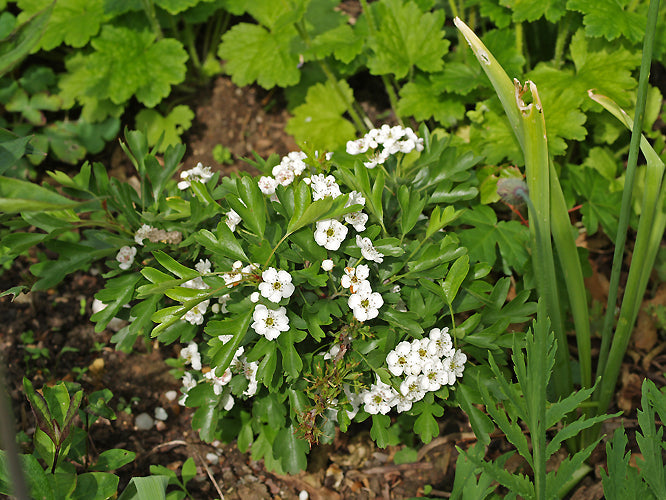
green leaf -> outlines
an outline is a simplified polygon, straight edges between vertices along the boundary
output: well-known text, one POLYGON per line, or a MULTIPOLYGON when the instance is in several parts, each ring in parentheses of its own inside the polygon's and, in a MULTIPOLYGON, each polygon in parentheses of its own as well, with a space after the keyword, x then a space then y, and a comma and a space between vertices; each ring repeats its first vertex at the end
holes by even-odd
POLYGON ((602 36, 611 41, 623 35, 634 43, 642 41, 645 35, 645 16, 633 10, 634 4, 629 8, 630 0, 567 0, 567 9, 578 11, 583 14, 583 22, 586 34, 591 37, 598 37, 602 36))
POLYGON ((5 41, 0 49, 0 77, 10 71, 13 67, 27 56, 38 44, 47 26, 53 11, 55 4, 50 1, 41 12, 35 12, 33 16, 22 24, 18 25, 12 34, 14 39, 11 42, 5 41))
POLYGON ((387 415, 376 414, 372 416, 372 426, 370 431, 370 435, 379 448, 386 448, 390 443, 390 433, 389 435, 390 417, 387 415))
MULTIPOLYGON (((54 49, 63 43, 78 48, 82 47, 88 43, 90 39, 98 33, 101 25, 106 19, 104 11, 104 0, 61 0, 56 3, 45 31, 39 42, 38 47, 47 51, 54 49)), ((18 0, 17 5, 23 12, 17 17, 20 24, 52 4, 51 0, 18 0)))
POLYGON ((441 417, 445 411, 441 406, 434 404, 427 404, 422 406, 422 412, 417 418, 414 424, 414 432, 419 435, 423 443, 429 443, 432 439, 440 434, 439 425, 434 417, 441 417))
POLYGON ((95 296, 107 305, 104 309, 94 314, 91 318, 92 321, 96 322, 95 331, 99 332, 105 329, 110 320, 113 319, 121 308, 130 302, 134 294, 135 286, 142 277, 137 273, 132 273, 119 276, 108 281, 105 288, 95 296))
POLYGON ((414 312, 409 312, 399 311, 391 307, 386 307, 381 312, 381 317, 394 326, 406 331, 415 336, 422 334, 424 330, 420 323, 421 318, 419 318, 414 312))
POLYGON ((623 426, 616 428, 612 440, 606 441, 606 460, 608 472, 603 468, 600 471, 603 487, 605 497, 609 500, 616 500, 632 498, 636 500, 650 498, 650 493, 645 483, 641 481, 638 470, 630 464, 631 452, 625 453, 626 446, 628 441, 623 426))
POLYGON ((316 59, 322 59, 331 54, 338 60, 346 64, 350 63, 362 52, 364 44, 364 37, 358 34, 358 28, 354 29, 348 24, 342 24, 321 34, 320 34, 313 39, 309 50, 316 59))
POLYGON ((183 265, 167 254, 162 251, 155 251, 153 254, 157 261, 168 270, 180 278, 191 279, 200 276, 200 273, 183 265))
POLYGON ((9 214, 30 211, 62 210, 76 207, 82 205, 82 203, 71 200, 59 194, 52 190, 38 185, 34 183, 13 178, 0 176, 0 211, 9 214))
POLYGON ((32 382, 24 376, 23 381, 23 386, 24 392, 30 403, 32 411, 36 419, 39 428, 43 430, 55 443, 56 438, 57 440, 51 413, 44 397, 39 393, 35 391, 32 382))
POLYGON ((371 73, 376 75, 393 74, 399 79, 404 77, 415 67, 427 72, 435 72, 443 68, 443 57, 448 51, 449 41, 444 38, 443 26, 445 14, 442 9, 424 14, 415 3, 411 1, 404 3, 400 0, 385 0, 373 6, 378 15, 378 31, 369 41, 374 54, 368 60, 368 67, 371 73))
POLYGON ((111 473, 99 472, 86 472, 77 476, 76 484, 76 488, 70 498, 73 500, 87 500, 93 498, 102 500, 106 500, 116 495, 119 481, 119 477, 111 473))
POLYGON ((194 239, 201 245, 208 250, 223 257, 231 258, 235 260, 248 261, 248 259, 232 232, 223 220, 217 227, 217 236, 208 230, 203 229, 193 235, 194 239))
POLYGON ((512 18, 516 23, 524 21, 532 22, 544 17, 552 23, 556 23, 559 19, 563 17, 566 12, 566 4, 567 0, 543 0, 536 2, 529 0, 505 0, 500 2, 513 10, 512 18))
POLYGON ((226 32, 219 47, 218 52, 219 57, 226 61, 225 69, 231 76, 233 82, 239 86, 244 86, 255 82, 264 88, 269 89, 275 86, 286 87, 297 84, 300 78, 298 54, 290 52, 291 41, 298 35, 294 27, 289 27, 273 32, 261 26, 245 23, 239 23, 226 32))
POLYGON ((300 439, 296 436, 294 427, 292 425, 280 430, 275 438, 273 450, 275 458, 280 461, 284 471, 290 474, 297 474, 306 468, 307 464, 307 455, 309 448, 307 441, 300 439))
POLYGON ((596 234, 600 223, 606 235, 613 237, 617 234, 620 206, 621 208, 622 191, 611 192, 609 181, 600 175, 597 171, 590 168, 571 169, 570 172, 573 188, 585 198, 581 209, 582 219, 589 235, 596 234))
POLYGON ((172 85, 181 83, 185 78, 187 55, 180 42, 171 38, 156 40, 153 33, 105 25, 100 35, 91 42, 94 51, 86 55, 78 53, 66 61, 68 71, 60 81, 61 96, 70 107, 77 101, 84 105, 84 117, 87 109, 98 105, 98 101, 108 100, 115 105, 121 105, 134 96, 147 107, 153 107, 170 93, 172 85))
MULTIPOLYGON (((399 92, 400 98, 397 107, 398 114, 402 116, 413 116, 416 120, 423 121, 432 118, 444 126, 450 127, 454 125, 464 117, 465 111, 465 102, 457 96, 443 95, 441 85, 436 79, 436 75, 419 75, 401 87, 399 92)), ((459 83, 464 87, 464 82, 459 83)))
POLYGON ((99 456, 96 463, 91 469, 92 471, 108 472, 113 471, 133 461, 137 454, 134 452, 122 449, 110 449, 102 452, 99 456))
POLYGON ((189 457, 183 464, 181 471, 181 476, 183 484, 185 485, 193 478, 197 476, 196 464, 193 458, 189 457))
POLYGON ((233 338, 221 346, 219 350, 211 353, 211 364, 216 367, 217 373, 223 373, 230 364, 248 329, 252 319, 253 312, 253 308, 248 307, 246 312, 220 321, 209 321, 205 328, 206 333, 214 337, 221 335, 233 335, 233 338))
POLYGON ((156 145, 160 139, 163 139, 157 151, 162 152, 166 151, 167 146, 179 144, 181 135, 190 128, 192 121, 195 116, 193 111, 187 105, 177 105, 165 116, 161 115, 159 112, 153 109, 142 109, 136 116, 136 128, 145 131, 148 141, 151 146, 156 145))
POLYGON ((470 224, 475 228, 460 231, 459 235, 462 245, 470 249, 470 255, 475 261, 484 262, 493 265, 496 260, 496 249, 498 246, 502 258, 506 261, 507 265, 516 269, 522 269, 528 258, 527 248, 529 236, 527 228, 516 221, 498 221, 494 212, 489 206, 477 206, 461 215, 459 221, 464 224, 470 224))
POLYGON ((146 477, 133 477, 128 485, 117 500, 166 500, 166 491, 169 481, 169 476, 157 476, 154 475, 146 477))
POLYGON ((446 298, 449 304, 452 304, 462 283, 469 272, 469 255, 463 255, 454 262, 448 272, 446 278, 443 283, 442 286, 446 298))
MULTIPOLYGON (((21 454, 19 457, 24 476, 27 480, 30 490, 30 498, 45 500, 56 500, 51 481, 51 475, 46 473, 35 456, 21 454)), ((8 468, 8 461, 7 454, 4 450, 0 450, 0 494, 12 495, 14 492, 7 478, 4 473, 8 468)))
POLYGON ((317 83, 309 88, 305 99, 305 103, 297 107, 292 111, 293 117, 289 119, 285 130, 294 136, 297 142, 307 144, 314 149, 324 151, 337 149, 355 136, 355 128, 343 115, 349 108, 354 101, 353 92, 345 80, 334 82, 317 83))

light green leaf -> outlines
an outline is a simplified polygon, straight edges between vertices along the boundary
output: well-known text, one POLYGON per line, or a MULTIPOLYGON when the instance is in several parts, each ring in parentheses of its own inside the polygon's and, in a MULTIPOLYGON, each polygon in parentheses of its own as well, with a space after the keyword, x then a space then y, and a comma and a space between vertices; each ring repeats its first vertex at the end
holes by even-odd
POLYGON ((452 304, 464 279, 469 271, 469 255, 463 255, 454 262, 448 272, 446 278, 443 283, 442 286, 444 293, 449 304, 452 304))
POLYGON ((286 131, 294 136, 297 142, 306 143, 314 149, 323 150, 332 150, 337 148, 354 138, 355 130, 352 124, 342 116, 354 100, 352 91, 348 84, 344 81, 337 82, 337 89, 331 81, 324 83, 318 83, 309 88, 305 103, 293 109, 293 117, 287 122, 286 131))
POLYGON ((94 51, 88 55, 77 54, 66 61, 68 73, 60 80, 61 94, 66 104, 72 105, 76 101, 88 106, 95 106, 99 104, 85 99, 87 98, 102 102, 107 100, 116 105, 122 105, 133 96, 148 107, 153 107, 169 94, 172 86, 182 82, 185 78, 187 55, 181 43, 175 39, 163 39, 156 41, 153 33, 105 25, 100 35, 91 42, 94 51))
POLYGON ((69 199, 51 190, 33 183, 13 178, 0 176, 0 211, 9 214, 30 211, 35 211, 60 210, 74 208, 81 205, 81 203, 69 199))
POLYGON ((163 138, 157 152, 164 152, 169 145, 175 145, 180 143, 180 137, 184 132, 190 128, 195 113, 186 105, 178 105, 171 110, 167 116, 163 116, 157 111, 153 109, 143 109, 136 115, 136 128, 145 131, 150 146, 156 145, 160 138, 163 138))
POLYGON ((230 29, 223 37, 218 50, 219 57, 226 60, 225 69, 236 85, 241 86, 247 85, 255 82, 264 88, 269 89, 275 86, 287 87, 298 83, 300 76, 298 55, 292 53, 289 49, 292 39, 297 36, 296 28, 291 27, 275 32, 271 32, 261 26, 245 23, 239 23, 230 29))
POLYGON ((443 66, 443 57, 448 51, 449 41, 444 38, 443 26, 445 14, 441 9, 434 12, 423 13, 414 1, 404 3, 400 0, 385 0, 373 6, 378 18, 378 30, 375 36, 370 39, 370 45, 374 53, 368 60, 368 67, 371 73, 376 75, 393 74, 398 78, 403 78, 415 67, 427 72, 433 72, 441 70, 443 66))
POLYGON ((633 10, 634 3, 627 0, 568 0, 567 5, 568 9, 580 12, 584 15, 583 20, 586 34, 591 37, 598 37, 602 36, 611 41, 623 35, 632 42, 640 42, 644 38, 646 21, 644 16, 633 10), (631 2, 632 6, 628 7, 631 2))
POLYGON ((307 441, 300 439, 296 436, 296 429, 292 426, 280 430, 275 438, 274 443, 273 450, 275 458, 280 461, 284 471, 291 474, 296 474, 305 469, 307 465, 307 455, 309 448, 307 441))
POLYGON ((433 118, 441 124, 448 127, 454 125, 464 117, 465 109, 464 101, 458 97, 449 95, 445 97, 442 94, 442 85, 436 82, 436 77, 432 75, 417 75, 414 80, 405 84, 400 90, 400 97, 397 108, 398 113, 403 116, 412 116, 417 120, 421 121, 433 118))
MULTIPOLYGON (((57 47, 63 43, 78 48, 87 44, 91 38, 99 32, 100 26, 106 19, 104 8, 104 0, 58 0, 55 4, 52 14, 45 31, 37 47, 48 51, 57 47)), ((21 24, 53 3, 52 0, 18 0, 17 5, 22 11, 17 18, 21 24)))
MULTIPOLYGON (((16 27, 13 32, 14 38, 11 42, 5 41, 0 49, 0 77, 12 69, 15 65, 26 57, 37 45, 49 21, 53 11, 54 3, 50 3, 41 12, 35 13, 33 17, 21 25, 17 22, 16 27)), ((7 12, 3 12, 1 19, 7 20, 13 17, 7 12)), ((3 40, 7 37, 3 36, 3 40)))
POLYGON ((71 497, 72 500, 87 500, 93 498, 103 500, 108 499, 116 495, 119 481, 119 477, 113 474, 104 472, 88 472, 77 475, 76 487, 71 497))
POLYGON ((532 22, 544 17, 549 21, 553 23, 557 22, 566 12, 566 0, 541 0, 537 2, 530 0, 501 0, 500 3, 512 9, 513 11, 512 17, 515 22, 520 22, 525 21, 532 22))
POLYGON ((312 40, 312 45, 309 49, 316 58, 321 59, 331 54, 337 59, 343 63, 348 64, 363 51, 364 38, 357 33, 357 29, 353 29, 347 24, 342 24, 334 28, 319 35, 312 40))
POLYGON ((166 491, 169 481, 169 476, 164 476, 153 475, 146 477, 133 477, 128 485, 117 500, 166 500, 166 491))

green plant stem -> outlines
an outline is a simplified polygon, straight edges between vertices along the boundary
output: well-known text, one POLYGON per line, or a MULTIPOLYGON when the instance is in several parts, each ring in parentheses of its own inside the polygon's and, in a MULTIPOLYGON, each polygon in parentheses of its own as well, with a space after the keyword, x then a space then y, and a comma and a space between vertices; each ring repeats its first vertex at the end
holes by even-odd
POLYGON ((632 209, 631 204, 642 126, 647 96, 647 89, 654 37, 659 7, 659 0, 651 0, 648 12, 646 34, 644 41, 636 107, 624 185, 618 229, 615 241, 615 245, 606 312, 602 332, 602 339, 597 370, 598 375, 605 372, 608 353, 611 343, 612 329, 614 317, 627 232, 632 209))
POLYGON ((560 68, 563 62, 564 49, 570 37, 570 16, 566 13, 558 23, 557 28, 557 34, 554 57, 553 56, 552 62, 555 68, 560 68))
POLYGON ((227 10, 219 10, 214 23, 208 23, 204 42, 204 52, 208 58, 208 56, 214 55, 221 41, 222 34, 226 32, 231 16, 227 10))
MULTIPOLYGON (((195 37, 192 31, 192 26, 186 22, 184 28, 182 31, 183 38, 186 43, 188 52, 190 56, 191 62, 200 78, 203 77, 202 65, 196 48, 195 37)), ((174 28, 178 28, 177 27, 175 20, 173 22, 174 28)))
POLYGON ((157 18, 153 0, 142 0, 142 5, 145 13, 147 17, 153 31, 157 39, 160 40, 164 38, 164 34, 163 33, 161 27, 157 18))

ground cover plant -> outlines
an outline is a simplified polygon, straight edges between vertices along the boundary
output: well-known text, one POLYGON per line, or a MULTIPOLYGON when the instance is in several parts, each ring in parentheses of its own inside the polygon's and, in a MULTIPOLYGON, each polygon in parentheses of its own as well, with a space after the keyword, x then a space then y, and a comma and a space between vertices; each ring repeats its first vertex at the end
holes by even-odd
MULTIPOLYGON (((518 23, 498 34, 509 20, 491 1, 472 6, 501 28, 484 34, 488 47, 457 17, 454 24, 460 34, 446 34, 445 10, 430 3, 387 1, 365 5, 353 28, 337 20, 331 34, 317 23, 334 3, 225 4, 232 14, 250 13, 260 24, 238 23, 224 35, 219 51, 234 79, 266 85, 292 85, 318 67, 327 81, 291 93, 304 99, 287 128, 303 141, 303 150, 250 161, 263 175, 223 177, 201 164, 177 175, 186 148, 149 131, 125 130, 121 145, 139 177, 138 188, 109 177, 102 162, 84 163, 78 175, 49 170, 50 183, 41 186, 8 176, 0 179, 0 203, 4 211, 3 262, 7 264, 37 244, 48 251, 32 269, 32 291, 53 288, 69 274, 103 261, 105 286, 95 297, 104 305, 92 318, 100 331, 118 317, 129 322, 111 338, 117 350, 130 352, 139 340, 180 345, 179 356, 170 361, 173 374, 182 381, 180 404, 194 409, 192 425, 204 441, 233 440, 276 473, 296 473, 306 467, 309 448, 364 423, 377 446, 431 442, 440 432, 438 421, 452 406, 463 409, 480 444, 461 455, 451 496, 476 499, 496 495, 497 484, 524 498, 561 498, 591 469, 584 463, 601 440, 600 423, 616 415, 607 413, 629 337, 659 252, 664 231, 663 134, 651 129, 663 105, 659 91, 646 85, 654 41, 656 58, 664 57, 658 34, 659 2, 632 5, 648 19, 634 122, 620 108, 633 103, 640 29, 631 15, 617 31, 602 31, 589 6, 572 2, 529 14, 513 5, 511 19, 560 21, 554 59, 544 62, 536 51, 529 71, 523 54, 500 40, 522 41, 518 23), (634 226, 637 235, 617 325, 614 315, 617 296, 609 295, 598 363, 593 368, 591 327, 583 276, 586 255, 578 251, 568 209, 581 200, 582 223, 590 235, 601 229, 616 240, 611 289, 617 289, 627 227, 634 226), (364 66, 381 77, 398 122, 403 116, 430 121, 416 130, 400 124, 370 127, 344 79, 364 66), (505 470, 509 454, 492 460, 482 453, 496 424, 527 464, 529 475, 505 470), (408 107, 410 91, 462 112, 446 119, 408 107), (407 61, 386 60, 406 18, 421 24, 424 32, 400 40, 407 61), (274 65, 244 62, 235 55, 240 44, 263 53, 268 47, 280 51, 274 65), (614 159, 625 152, 624 127, 633 128, 626 174, 620 174, 614 159), (492 44, 512 53, 505 68, 529 80, 512 82, 495 56, 492 44), (565 442, 571 454, 548 474, 545 463, 565 442), (625 71, 615 87, 604 77, 609 65, 625 71), (429 57, 416 53, 425 32, 433 46, 429 57), (576 331, 576 360, 568 353, 568 330, 576 331), (618 51, 596 36, 628 39, 618 51), (639 144, 647 163, 634 183, 639 144), (468 123, 451 132, 436 126, 456 126, 468 106, 468 123), (356 41, 345 57, 338 37, 356 41), (469 93, 448 90, 468 80, 469 93), (652 145, 641 134, 645 114, 652 145), (563 53, 570 36, 569 50, 575 73, 563 53), (525 326, 539 309, 531 330, 525 326), (446 50, 458 38, 457 51, 446 50)), ((621 431, 608 446, 607 497, 629 491, 663 494, 660 434, 650 423, 663 409, 663 392, 645 382, 639 445, 649 474, 628 468, 621 431)), ((78 482, 58 459, 68 436, 54 430, 72 427, 70 412, 51 417, 27 380, 25 386, 42 433, 35 433, 35 466, 68 475, 67 492, 77 492, 78 482)), ((82 397, 78 389, 59 387, 44 398, 68 400, 73 416, 82 397)), ((27 141, 13 138, 11 154, 27 153, 27 141)), ((190 468, 180 481, 169 476, 155 479, 184 487, 190 468)), ((82 480, 114 481, 86 470, 82 480)), ((81 449, 68 448, 70 460, 81 461, 81 449)), ((28 287, 18 284, 4 294, 18 294, 28 287)), ((451 13, 465 11, 451 3, 451 13)))

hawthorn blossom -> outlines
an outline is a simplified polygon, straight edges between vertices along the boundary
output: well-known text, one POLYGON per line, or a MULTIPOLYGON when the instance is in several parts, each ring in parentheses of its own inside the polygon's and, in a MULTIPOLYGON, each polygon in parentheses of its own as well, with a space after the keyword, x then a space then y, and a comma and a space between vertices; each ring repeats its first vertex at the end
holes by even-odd
POLYGON ((354 155, 365 153, 368 149, 368 143, 364 137, 356 140, 351 140, 346 143, 346 150, 347 154, 354 155))
POLYGON ((204 374, 204 378, 212 381, 213 385, 214 393, 218 395, 222 394, 224 386, 226 386, 230 381, 232 377, 232 372, 228 367, 221 376, 217 376, 214 369, 210 370, 204 374))
POLYGON ((278 183, 273 177, 267 176, 262 176, 258 181, 258 186, 263 194, 269 196, 274 194, 278 183))
POLYGON ((328 197, 336 198, 342 195, 340 188, 335 179, 332 175, 324 176, 324 174, 319 174, 310 177, 310 185, 312 192, 313 202, 328 197))
POLYGON ((258 288, 262 296, 275 303, 279 303, 283 298, 287 298, 291 296, 295 289, 293 284, 291 275, 285 270, 278 270, 270 266, 267 270, 262 273, 262 278, 263 282, 259 284, 258 288))
POLYGON ((201 363, 201 357, 198 351, 198 345, 194 342, 190 342, 187 347, 181 349, 180 353, 180 357, 184 359, 186 364, 191 364, 192 368, 196 370, 201 370, 202 366, 201 363))
POLYGON ((380 253, 373 245, 371 241, 368 237, 362 237, 357 234, 356 239, 357 246, 359 247, 364 258, 378 263, 382 263, 383 261, 384 254, 380 253))
POLYGON ((353 312, 354 317, 359 321, 363 322, 374 318, 378 316, 379 309, 384 303, 382 296, 378 292, 373 292, 370 286, 370 283, 366 281, 360 285, 358 291, 350 296, 348 300, 348 305, 353 312))
POLYGON ((425 396, 429 384, 427 378, 421 375, 408 375, 400 386, 400 393, 414 402, 419 401, 425 396))
POLYGON ((126 270, 129 269, 133 262, 137 251, 136 247, 122 246, 116 256, 116 260, 120 263, 118 267, 122 270, 126 270))
POLYGON ((430 341, 434 346, 436 356, 442 358, 451 355, 453 352, 453 347, 452 340, 448 332, 448 327, 442 328, 444 329, 435 328, 430 331, 429 337, 430 341))
POLYGON ((206 260, 200 259, 198 263, 196 264, 195 265, 195 269, 201 274, 207 274, 211 272, 212 266, 211 262, 207 259, 206 260))
POLYGON ((374 169, 378 165, 383 164, 390 155, 387 150, 377 151, 370 157, 368 161, 364 162, 364 166, 369 169, 374 169))
POLYGON ((188 395, 189 390, 196 386, 197 382, 190 372, 185 372, 181 380, 182 386, 181 393, 182 391, 182 396, 177 403, 181 406, 185 406, 188 395))
POLYGON ((252 362, 248 362, 244 359, 242 362, 242 369, 243 373, 248 381, 248 387, 243 393, 244 396, 250 397, 255 395, 258 389, 258 381, 256 377, 259 364, 256 361, 252 362))
POLYGON ((204 167, 200 161, 195 167, 189 170, 183 171, 180 176, 183 180, 179 182, 177 186, 180 190, 184 190, 191 187, 191 181, 197 181, 202 183, 206 183, 213 177, 213 173, 210 167, 204 167))
POLYGON ((363 232, 366 228, 366 224, 369 218, 368 215, 360 211, 345 214, 344 218, 345 222, 351 224, 357 232, 363 232))
POLYGON ((339 249, 348 232, 348 228, 335 219, 327 219, 316 222, 316 229, 314 235, 315 242, 319 245, 329 250, 335 251, 339 249))
POLYGON ((333 260, 329 259, 326 259, 322 261, 321 267, 324 271, 328 272, 332 270, 334 268, 334 264, 333 260))
POLYGON ((369 267, 366 265, 360 265, 355 268, 351 267, 345 267, 344 271, 345 273, 341 279, 341 285, 345 288, 349 288, 352 294, 357 292, 363 283, 369 283, 367 279, 369 276, 369 267))
POLYGON ((386 361, 388 366, 388 370, 395 376, 399 376, 402 375, 408 365, 409 361, 408 361, 411 350, 411 344, 406 341, 401 341, 387 356, 386 361))
POLYGON ((222 274, 222 278, 227 286, 234 286, 243 279, 242 272, 243 265, 241 261, 235 261, 232 265, 232 269, 230 272, 222 274))
POLYGON ((230 229, 231 231, 235 231, 236 227, 242 220, 242 218, 233 209, 229 209, 231 210, 226 214, 226 219, 225 221, 227 225, 230 229))
POLYGON ((454 383, 456 378, 462 377, 467 359, 467 357, 460 349, 456 349, 452 355, 448 357, 443 361, 445 368, 448 372, 449 376, 448 384, 450 385, 454 383))
POLYGON ((372 385, 369 391, 364 391, 363 396, 364 410, 370 414, 385 414, 389 412, 398 393, 390 386, 377 379, 377 383, 372 385))
POLYGON ((253 320, 252 327, 256 333, 265 337, 269 340, 275 340, 281 333, 289 330, 289 320, 287 316, 285 306, 278 309, 268 309, 264 304, 258 304, 255 308, 253 315, 253 320))
POLYGON ((208 299, 199 303, 186 312, 182 319, 193 325, 201 325, 203 322, 205 312, 206 313, 210 300, 208 299))

